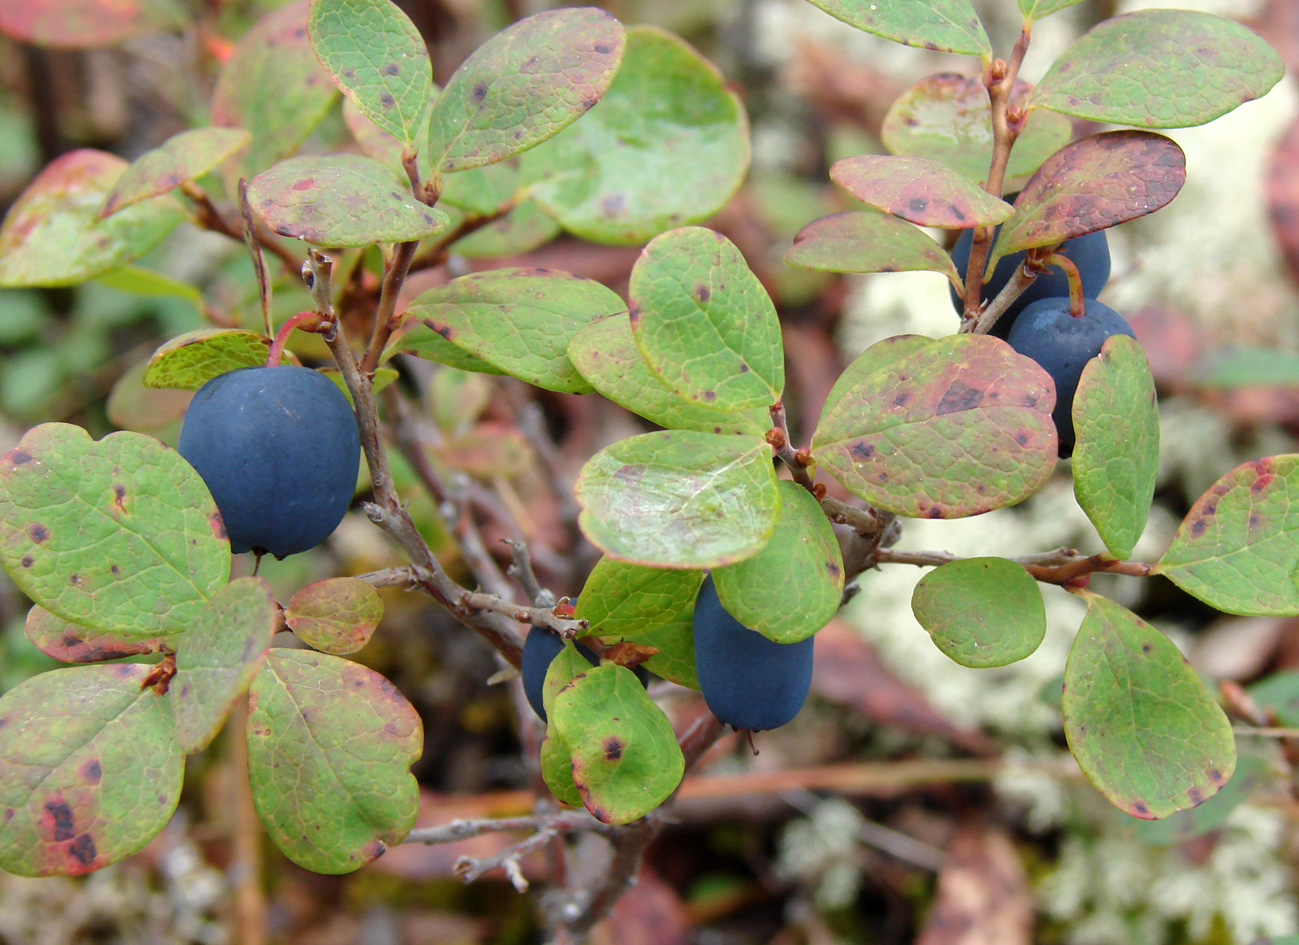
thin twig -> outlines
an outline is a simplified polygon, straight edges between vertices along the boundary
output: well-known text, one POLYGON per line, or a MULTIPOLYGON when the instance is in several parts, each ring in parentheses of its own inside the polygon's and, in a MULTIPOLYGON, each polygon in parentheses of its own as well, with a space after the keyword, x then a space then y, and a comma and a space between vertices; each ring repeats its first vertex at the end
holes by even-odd
MULTIPOLYGON (((1140 577, 1148 577, 1154 573, 1154 566, 1141 562, 1116 560, 1104 555, 1097 554, 1089 556, 1077 556, 1056 564, 1041 564, 1022 559, 1011 559, 1022 565, 1037 581, 1069 587, 1078 587, 1084 585, 1087 577, 1094 573, 1106 573, 1140 577)), ((925 567, 934 567, 960 560, 960 556, 938 551, 903 551, 881 548, 876 552, 875 559, 877 563, 910 564, 925 567)), ((1051 557, 1059 556, 1060 552, 1050 552, 1051 557)))
POLYGON ((248 248, 252 259, 257 279, 265 332, 268 337, 273 334, 273 328, 271 315, 272 285, 267 271, 256 224, 248 198, 246 178, 240 177, 238 184, 238 194, 242 225, 242 237, 248 248))
POLYGON ((356 579, 364 581, 374 587, 401 587, 412 589, 419 586, 418 576, 413 568, 409 566, 391 567, 358 575, 356 579))
POLYGON ((460 603, 466 608, 476 611, 488 611, 501 614, 523 623, 546 627, 555 631, 567 638, 573 638, 590 629, 589 621, 563 618, 556 616, 550 607, 523 607, 489 594, 465 592, 460 598, 460 603))
POLYGON ((432 845, 449 843, 494 833, 520 831, 550 830, 560 835, 580 831, 589 831, 607 835, 618 830, 597 820, 584 810, 569 810, 561 812, 514 817, 467 820, 455 820, 448 824, 412 830, 402 842, 432 845))
POLYGON ((511 883, 519 893, 527 892, 529 885, 527 879, 523 876, 519 861, 528 854, 546 845, 558 836, 558 832, 548 827, 539 830, 533 835, 491 856, 480 859, 463 856, 458 859, 453 868, 453 873, 467 884, 473 882, 493 869, 500 868, 504 870, 511 883))
POLYGON ((526 542, 512 539, 505 539, 505 543, 511 550, 512 562, 506 572, 518 581, 529 598, 537 606, 553 606, 554 602, 553 594, 542 588, 534 572, 528 547, 526 542))
POLYGON ((810 455, 807 450, 796 449, 791 443, 785 407, 781 400, 768 407, 773 425, 767 436, 767 441, 790 470, 793 480, 819 500, 824 494, 825 489, 818 491, 808 470, 810 463, 810 455))
MULTIPOLYGON (((196 206, 197 218, 200 226, 239 241, 245 240, 242 230, 226 219, 203 189, 193 182, 187 182, 181 185, 180 189, 196 206)), ((301 263, 289 250, 267 232, 258 227, 258 244, 264 249, 276 255, 290 274, 297 274, 301 263)))

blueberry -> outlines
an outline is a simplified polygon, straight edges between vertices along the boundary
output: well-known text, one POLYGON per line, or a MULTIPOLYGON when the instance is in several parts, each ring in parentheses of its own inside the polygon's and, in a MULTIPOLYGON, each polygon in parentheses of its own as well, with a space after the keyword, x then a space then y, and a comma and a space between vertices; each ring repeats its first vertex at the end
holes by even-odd
MULTIPOLYGON (((1110 272, 1110 258, 1105 230, 1101 230, 1065 241, 1057 251, 1072 260, 1079 269, 1084 297, 1095 298, 1106 285, 1110 272)), ((1037 277, 996 322, 989 334, 1006 340, 1019 314, 1030 304, 1046 298, 1066 296, 1070 293, 1064 269, 1052 267, 1037 277)), ((1002 290, 1025 260, 1025 252, 1021 251, 1002 258, 993 271, 992 277, 983 287, 982 299, 989 302, 1002 290)), ((964 230, 953 249, 951 256, 961 277, 965 277, 973 239, 973 230, 964 230)), ((949 286, 949 293, 958 313, 963 310, 963 302, 953 287, 949 286)))
POLYGON ((1052 415, 1059 437, 1059 457, 1072 456, 1075 434, 1071 412, 1074 396, 1084 367, 1089 360, 1099 354, 1106 339, 1114 335, 1135 336, 1128 322, 1111 308, 1093 299, 1086 299, 1082 317, 1074 317, 1069 312, 1070 300, 1066 297, 1041 299, 1022 310, 1011 331, 1008 342, 1017 352, 1034 360, 1051 376, 1056 388, 1056 405, 1052 415))
POLYGON ((337 385, 320 372, 297 366, 242 368, 209 380, 196 394, 187 411, 177 450, 200 474, 216 502, 234 553, 252 550, 281 558, 313 548, 332 533, 346 513, 355 489, 360 456, 359 433, 352 407, 337 385))
POLYGON ((693 621, 696 666, 699 685, 708 707, 718 719, 738 729, 761 731, 776 728, 788 722, 799 712, 809 692, 812 673, 813 637, 791 644, 776 643, 743 625, 724 609, 717 595, 713 580, 710 575, 702 584, 696 603, 693 621))

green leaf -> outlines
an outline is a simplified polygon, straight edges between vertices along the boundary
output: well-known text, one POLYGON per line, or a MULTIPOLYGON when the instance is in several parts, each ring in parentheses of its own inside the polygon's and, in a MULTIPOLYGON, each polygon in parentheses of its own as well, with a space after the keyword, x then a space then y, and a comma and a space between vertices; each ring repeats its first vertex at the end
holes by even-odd
POLYGON ((308 33, 309 0, 296 0, 269 13, 239 39, 218 78, 211 105, 212 125, 246 129, 254 135, 242 162, 240 173, 250 178, 296 150, 323 118, 339 92, 311 49, 308 33))
POLYGON ((1139 344, 1128 336, 1113 336, 1105 342, 1100 354, 1085 365, 1072 407, 1077 440, 1073 460, 1074 492, 1079 504, 1092 521, 1110 553, 1121 560, 1129 557, 1143 532, 1154 495, 1159 451, 1159 421, 1158 400, 1151 371, 1139 344))
POLYGON ((1278 723, 1288 727, 1299 727, 1299 671, 1291 670, 1283 670, 1271 674, 1248 688, 1249 695, 1261 710, 1274 712, 1278 723))
POLYGON ((1269 91, 1285 73, 1281 58, 1261 37, 1234 21, 1212 14, 1182 10, 1150 9, 1106 19, 1083 35, 1057 58, 1030 97, 1028 105, 1094 121, 1151 128, 1189 127, 1206 123, 1269 91))
POLYGON ((389 681, 366 667, 327 654, 274 648, 252 686, 248 727, 249 773, 256 811, 276 845, 296 864, 318 873, 349 873, 374 860, 410 831, 417 813, 418 787, 409 769, 422 751, 423 732, 418 714, 389 681))
POLYGON ((540 750, 540 768, 544 782, 558 801, 570 807, 582 807, 582 799, 573 781, 571 752, 553 725, 548 727, 540 750))
POLYGON ((252 136, 244 129, 208 127, 190 130, 174 135, 158 147, 146 152, 129 165, 119 178, 106 199, 101 215, 106 217, 143 200, 165 193, 210 171, 250 142, 252 136))
MULTIPOLYGON (((548 243, 562 232, 561 226, 531 199, 517 205, 505 215, 452 244, 450 251, 472 259, 495 258, 525 254, 548 243)), ((448 179, 458 180, 459 175, 448 179)))
POLYGON ((448 173, 500 161, 527 150, 558 133, 598 103, 617 74, 626 43, 623 27, 610 13, 591 7, 548 11, 528 17, 490 38, 457 69, 434 104, 430 122, 430 154, 437 172, 448 173))
MULTIPOLYGON (((402 163, 402 158, 405 147, 402 142, 372 122, 357 106, 352 100, 345 97, 341 109, 344 122, 363 154, 382 162, 395 174, 400 175, 402 179, 408 179, 402 163)), ((416 155, 416 165, 422 179, 426 179, 429 169, 427 155, 421 151, 416 155)), ((426 137, 428 110, 427 108, 416 134, 420 142, 426 137)), ((430 99, 437 94, 436 85, 431 85, 430 99)), ((446 202, 444 193, 442 202, 446 202)))
POLYGON ((874 0, 812 0, 815 6, 856 28, 906 45, 922 47, 934 51, 974 55, 990 61, 992 55, 991 43, 970 0, 893 0, 889 2, 874 0))
POLYGON ((145 387, 187 390, 197 390, 209 380, 239 368, 265 366, 272 340, 257 332, 228 329, 198 329, 173 338, 157 349, 150 358, 143 377, 145 387))
POLYGON ((26 636, 38 649, 57 660, 72 663, 92 663, 152 653, 161 650, 165 642, 163 637, 141 638, 97 631, 62 619, 38 606, 29 609, 24 628, 26 636))
POLYGON ((308 585, 297 592, 285 608, 285 624, 304 642, 315 649, 335 655, 345 655, 360 650, 369 640, 383 615, 383 602, 373 587, 366 582, 352 577, 340 577, 322 580, 308 585))
MULTIPOLYGON (((980 78, 950 73, 940 73, 923 78, 894 101, 881 126, 881 139, 890 153, 931 158, 940 161, 977 182, 987 179, 994 143, 990 106, 987 91, 980 78)), ((1063 115, 1041 110, 1031 112, 1012 149, 1005 177, 1010 180, 1030 175, 1050 155, 1069 142, 1072 135, 1072 123, 1063 115)), ((1016 83, 1011 102, 1022 106, 1030 88, 1025 83, 1016 83)))
POLYGON ((1146 843, 1166 845, 1181 844, 1205 835, 1219 828, 1236 808, 1247 801, 1257 788, 1271 780, 1273 773, 1267 759, 1256 750, 1252 751, 1238 747, 1237 765, 1231 780, 1212 797, 1192 810, 1179 811, 1162 820, 1153 821, 1141 820, 1131 822, 1139 839, 1146 843))
POLYGON ((139 637, 182 632, 198 618, 206 600, 228 581, 231 554, 218 511, 198 473, 175 452, 151 437, 129 432, 112 433, 96 443, 78 426, 50 423, 32 429, 0 460, 0 563, 30 599, 61 618, 99 630, 139 637))
POLYGON ((575 485, 575 496, 581 508, 578 525, 589 540, 611 558, 651 566, 691 569, 717 567, 747 558, 761 549, 772 536, 781 505, 768 444, 757 437, 718 435, 685 431, 664 431, 629 438, 602 449, 586 463, 575 485))
POLYGON ((459 347, 420 321, 408 318, 404 325, 409 326, 390 342, 386 356, 398 353, 405 353, 432 361, 460 370, 484 374, 503 375, 507 372, 459 347))
POLYGON ((183 751, 190 753, 202 750, 215 738, 238 699, 244 695, 261 666, 277 627, 276 604, 268 584, 262 578, 244 577, 233 581, 214 595, 176 645, 176 672, 168 691, 175 712, 177 741, 183 751))
POLYGON ((620 666, 606 664, 578 676, 556 696, 548 715, 571 754, 573 779, 584 806, 597 819, 606 824, 626 824, 641 817, 664 802, 676 789, 684 775, 684 760, 670 722, 651 700, 632 671, 620 666))
POLYGON ((1026 23, 1031 23, 1048 15, 1081 2, 1081 0, 1018 0, 1019 9, 1026 23))
POLYGON ((778 643, 794 643, 807 638, 824 627, 840 608, 844 584, 844 567, 838 540, 818 501, 802 487, 788 480, 777 483, 782 501, 774 535, 757 554, 735 564, 714 569, 712 575, 721 604, 738 622, 778 643))
POLYGON ((786 264, 810 269, 837 272, 869 272, 936 271, 946 276, 956 285, 960 285, 960 276, 948 255, 936 241, 913 225, 888 214, 873 212, 842 212, 808 223, 795 237, 793 246, 784 256, 786 264))
POLYGON ((1014 213, 1010 205, 994 197, 966 176, 938 161, 927 157, 875 155, 871 154, 841 159, 830 168, 831 179, 855 199, 917 225, 960 229, 981 225, 995 225, 1008 219, 1014 213))
POLYGON ((155 271, 135 266, 124 266, 96 276, 95 281, 101 285, 120 291, 151 298, 174 298, 191 302, 199 312, 205 311, 203 293, 192 284, 173 279, 155 271))
POLYGON ((923 577, 914 590, 911 604, 913 613, 941 651, 960 665, 975 668, 1004 666, 1030 656, 1044 639, 1046 625, 1045 606, 1036 582, 1020 564, 1002 558, 983 557, 955 561, 942 565, 923 577))
POLYGON ((972 515, 1019 502, 1042 487, 1056 463, 1057 439, 1050 413, 1055 401, 1049 376, 1034 362, 1017 354, 998 338, 966 334, 946 337, 920 344, 905 338, 885 340, 864 352, 864 367, 849 366, 855 383, 835 388, 836 397, 827 401, 812 442, 815 459, 855 494, 891 512, 914 517, 951 518, 972 515))
POLYGON ((433 91, 431 62, 420 33, 405 13, 389 0, 312 0, 308 22, 309 39, 314 52, 341 91, 373 123, 408 146, 413 145, 433 91))
POLYGON ((568 231, 596 243, 640 244, 671 228, 706 219, 726 204, 741 184, 750 160, 748 121, 737 95, 727 90, 717 69, 680 38, 653 27, 628 29, 626 52, 619 73, 598 107, 564 133, 524 155, 524 180, 536 183, 535 199, 568 231))
POLYGON ((362 247, 373 243, 414 241, 439 233, 450 225, 445 212, 419 202, 384 165, 370 158, 357 155, 338 154, 325 157, 308 156, 285 159, 262 173, 248 183, 248 200, 255 213, 276 233, 328 247, 362 247))
POLYGON ((649 671, 675 684, 698 690, 699 686, 695 661, 693 630, 693 600, 690 608, 664 624, 648 629, 618 634, 603 634, 598 637, 604 645, 625 642, 653 647, 659 651, 647 659, 642 665, 649 671))
POLYGON ((1292 501, 1292 495, 1299 497, 1299 454, 1286 454, 1246 462, 1223 476, 1195 502, 1183 520, 1169 548, 1154 569, 1197 598, 1224 612, 1245 615, 1299 615, 1299 587, 1294 578, 1299 565, 1299 501, 1292 501))
POLYGON ((1180 147, 1169 138, 1154 133, 1129 130, 1103 133, 1076 140, 1046 160, 1016 199, 1016 215, 1002 227, 989 264, 1010 253, 1028 248, 1051 245, 1149 214, 1168 204, 1177 194, 1185 180, 1185 157, 1180 147))
POLYGON ((662 427, 720 434, 744 434, 763 435, 772 427, 768 410, 757 408, 733 412, 685 400, 673 393, 648 367, 635 343, 629 318, 622 313, 592 323, 575 334, 569 345, 568 356, 578 371, 603 396, 662 427))
POLYGON ((1116 603, 1085 591, 1089 609, 1070 651, 1065 672, 1063 708, 1065 734, 1071 751, 1087 778, 1114 806, 1141 819, 1157 819, 1196 806, 1215 794, 1230 779, 1237 760, 1230 722, 1202 681, 1173 644, 1162 633, 1116 603))
POLYGON ((625 310, 623 299, 597 281, 555 270, 515 268, 468 274, 421 294, 409 306, 408 317, 420 319, 431 332, 509 374, 545 389, 584 394, 592 390, 568 358, 567 349, 571 336, 594 319, 625 310))
POLYGON ((123 3, 118 0, 45 0, 39 3, 28 3, 21 0, 0 1, 0 34, 34 45, 64 49, 85 49, 115 45, 142 33, 158 30, 183 30, 190 25, 190 15, 169 0, 148 0, 136 3, 123 3))
POLYGON ((587 578, 580 593, 574 617, 590 621, 590 634, 602 637, 633 635, 669 622, 692 607, 704 575, 702 571, 652 568, 604 557, 600 560, 587 578))
POLYGON ((135 663, 65 668, 32 677, 0 698, 0 807, 7 811, 0 832, 0 869, 25 876, 76 875, 99 869, 142 849, 168 822, 179 800, 184 762, 176 741, 170 705, 151 687, 141 688, 152 667, 135 663))
POLYGON ((662 234, 645 247, 630 274, 630 321, 633 338, 650 370, 676 395, 693 403, 733 410, 768 406, 780 400, 784 385, 784 354, 779 321, 772 301, 733 243, 720 234, 702 227, 685 227, 662 234))
MULTIPOLYGON (((563 647, 550 662, 543 683, 543 706, 546 710, 548 719, 555 696, 576 677, 590 669, 591 665, 571 641, 565 641, 563 647)), ((551 631, 542 629, 529 631, 547 633, 551 631)))
POLYGON ((135 260, 157 244, 180 223, 183 217, 179 204, 167 196, 139 203, 105 220, 99 214, 107 195, 128 164, 107 152, 83 149, 67 153, 44 168, 11 206, 0 229, 0 287, 63 286, 83 282, 135 260))

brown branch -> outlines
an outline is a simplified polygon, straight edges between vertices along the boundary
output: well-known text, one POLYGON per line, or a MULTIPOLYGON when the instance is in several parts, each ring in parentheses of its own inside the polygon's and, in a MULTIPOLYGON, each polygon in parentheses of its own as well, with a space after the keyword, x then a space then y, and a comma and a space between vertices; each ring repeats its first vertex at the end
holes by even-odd
MULTIPOLYGON (((1039 556, 1016 559, 1008 559, 1020 564, 1038 581, 1068 587, 1082 587, 1092 573, 1106 573, 1142 577, 1152 576, 1155 566, 1141 562, 1116 560, 1105 555, 1098 554, 1089 556, 1074 555, 1059 563, 1043 564, 1036 561, 1039 556)), ((935 567, 963 559, 959 556, 945 552, 927 551, 902 551, 880 548, 875 555, 875 562, 881 563, 910 564, 925 567, 935 567)), ((1058 558, 1063 552, 1049 552, 1051 558, 1058 558)))
MULTIPOLYGON (((244 241, 243 231, 226 219, 203 189, 193 182, 185 182, 180 187, 181 192, 195 204, 197 219, 200 226, 226 236, 237 241, 244 241)), ((297 275, 301 266, 301 261, 266 230, 258 227, 258 244, 278 257, 289 273, 297 275)))
POLYGON ((808 470, 810 463, 810 455, 807 450, 800 450, 793 447, 787 423, 786 411, 782 401, 777 401, 768 408, 774 427, 767 433, 767 441, 790 470, 793 480, 817 498, 821 498, 808 470))
POLYGON ((472 611, 486 611, 501 614, 518 622, 547 627, 570 639, 588 630, 590 626, 588 621, 562 618, 555 615, 552 608, 543 606, 524 607, 490 594, 464 592, 459 599, 462 606, 472 611))
POLYGON ((402 842, 431 845, 444 844, 477 837, 492 833, 546 829, 562 834, 584 831, 608 834, 619 829, 602 823, 585 811, 569 810, 553 813, 501 818, 491 818, 472 820, 455 820, 448 824, 412 830, 402 842))
POLYGON ((418 245, 418 240, 398 245, 386 270, 382 283, 379 301, 375 314, 370 340, 360 365, 361 373, 371 377, 379 364, 388 339, 397 326, 394 316, 397 301, 418 245))

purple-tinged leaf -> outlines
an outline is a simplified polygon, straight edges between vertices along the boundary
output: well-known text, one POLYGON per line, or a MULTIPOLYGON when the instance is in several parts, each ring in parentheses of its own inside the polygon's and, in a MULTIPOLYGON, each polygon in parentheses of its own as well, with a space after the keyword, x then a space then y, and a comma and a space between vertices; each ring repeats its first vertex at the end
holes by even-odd
POLYGON ((165 193, 208 172, 249 143, 252 137, 246 130, 234 128, 206 127, 179 133, 138 158, 121 174, 106 201, 101 215, 107 217, 142 200, 165 193))
POLYGON ((27 637, 38 649, 55 659, 70 663, 94 663, 157 652, 163 648, 165 637, 140 638, 99 631, 64 620, 38 606, 34 606, 28 613, 24 629, 27 637))
POLYGON ((303 642, 320 651, 341 656, 360 650, 369 640, 383 615, 383 602, 370 583, 351 577, 338 577, 315 582, 303 588, 294 595, 285 609, 286 624, 303 642))
POLYGON ((967 177, 944 164, 931 158, 881 155, 864 155, 840 159, 831 167, 830 178, 856 200, 917 225, 960 229, 1002 223, 1014 213, 1010 205, 994 197, 967 177))

